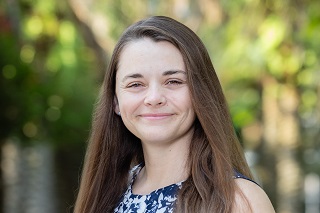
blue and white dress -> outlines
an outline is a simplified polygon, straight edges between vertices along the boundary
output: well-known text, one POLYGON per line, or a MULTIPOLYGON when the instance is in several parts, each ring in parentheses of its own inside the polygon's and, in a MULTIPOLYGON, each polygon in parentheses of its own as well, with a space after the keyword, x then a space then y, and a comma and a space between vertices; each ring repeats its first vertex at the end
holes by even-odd
MULTIPOLYGON (((126 191, 121 198, 119 203, 117 207, 115 208, 114 213, 174 213, 175 202, 177 198, 177 193, 179 189, 181 189, 183 182, 176 183, 156 190, 146 195, 141 195, 133 194, 132 190, 132 186, 135 179, 137 175, 141 169, 141 165, 138 165, 131 170, 130 175, 131 178, 130 183, 126 191)), ((243 178, 252 181, 252 180, 248 178, 237 172, 236 171, 234 178, 243 178)))

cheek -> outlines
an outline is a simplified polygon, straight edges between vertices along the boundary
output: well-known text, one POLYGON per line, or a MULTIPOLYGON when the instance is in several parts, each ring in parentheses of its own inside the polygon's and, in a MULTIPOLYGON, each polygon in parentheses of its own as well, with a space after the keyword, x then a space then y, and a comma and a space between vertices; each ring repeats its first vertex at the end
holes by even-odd
POLYGON ((118 101, 120 110, 124 112, 124 113, 128 112, 132 112, 133 111, 141 104, 141 100, 139 99, 140 98, 135 96, 122 94, 118 97, 118 101))
POLYGON ((187 92, 184 92, 184 93, 176 95, 176 96, 171 99, 173 100, 178 104, 187 108, 193 108, 192 103, 190 96, 191 95, 187 92))

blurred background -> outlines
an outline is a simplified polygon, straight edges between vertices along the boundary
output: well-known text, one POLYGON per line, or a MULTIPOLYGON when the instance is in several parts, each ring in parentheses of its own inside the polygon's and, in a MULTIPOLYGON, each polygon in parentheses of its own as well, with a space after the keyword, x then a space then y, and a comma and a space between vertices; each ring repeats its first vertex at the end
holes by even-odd
POLYGON ((246 156, 257 180, 266 191, 278 213, 319 213, 320 201, 320 66, 320 0, 242 0, 230 1, 208 0, 136 0, 132 1, 118 0, 2 0, 0 4, 0 153, 1 172, 0 199, 1 213, 53 213, 72 212, 91 123, 91 114, 103 76, 114 46, 121 32, 129 25, 136 21, 151 15, 166 15, 179 20, 197 33, 206 45, 223 86, 230 108, 237 133, 246 151, 246 156))

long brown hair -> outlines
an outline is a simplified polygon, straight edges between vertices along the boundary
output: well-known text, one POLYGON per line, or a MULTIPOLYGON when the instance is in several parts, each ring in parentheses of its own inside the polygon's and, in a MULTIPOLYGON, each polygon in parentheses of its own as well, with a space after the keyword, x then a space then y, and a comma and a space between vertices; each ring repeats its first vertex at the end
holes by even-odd
POLYGON ((115 87, 115 78, 120 55, 125 45, 133 41, 146 37, 150 38, 154 41, 168 41, 177 47, 181 52, 187 70, 188 84, 192 101, 196 115, 195 130, 191 144, 188 164, 190 171, 190 175, 179 192, 176 207, 176 212, 216 212, 227 213, 231 212, 237 187, 232 179, 235 169, 250 178, 251 176, 233 127, 221 86, 205 47, 196 34, 184 25, 170 18, 161 16, 154 16, 131 25, 121 36, 115 48, 108 68, 106 73, 96 108, 94 113, 92 131, 87 150, 80 188, 75 207, 75 213, 93 213, 112 212, 126 188, 128 183, 128 172, 133 163, 143 162, 143 152, 140 140, 126 129, 120 117, 115 114, 114 109, 115 87))

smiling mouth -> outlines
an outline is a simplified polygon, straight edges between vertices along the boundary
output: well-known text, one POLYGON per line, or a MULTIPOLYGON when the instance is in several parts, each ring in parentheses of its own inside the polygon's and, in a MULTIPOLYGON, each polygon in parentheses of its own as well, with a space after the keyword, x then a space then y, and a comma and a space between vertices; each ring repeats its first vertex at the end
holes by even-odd
POLYGON ((141 114, 140 117, 145 118, 151 120, 158 120, 167 118, 175 114, 171 113, 157 113, 155 114, 141 114))

